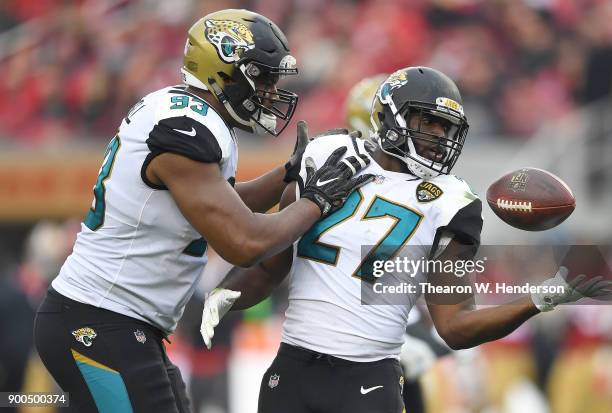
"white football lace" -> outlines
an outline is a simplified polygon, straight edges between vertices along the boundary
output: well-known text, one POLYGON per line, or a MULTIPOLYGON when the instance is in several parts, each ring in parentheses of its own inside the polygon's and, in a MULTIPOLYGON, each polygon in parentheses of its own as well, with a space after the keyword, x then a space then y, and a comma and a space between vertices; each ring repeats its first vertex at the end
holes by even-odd
POLYGON ((532 210, 532 203, 528 201, 513 201, 509 200, 497 199, 497 204, 498 208, 506 210, 514 211, 518 211, 531 212, 532 210))

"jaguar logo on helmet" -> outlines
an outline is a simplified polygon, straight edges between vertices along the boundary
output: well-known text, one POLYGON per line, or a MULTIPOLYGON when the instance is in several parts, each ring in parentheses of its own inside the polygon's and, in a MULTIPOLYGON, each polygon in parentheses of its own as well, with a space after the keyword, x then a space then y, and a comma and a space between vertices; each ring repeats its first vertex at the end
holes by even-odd
POLYGON ((379 92, 379 96, 382 102, 385 102, 390 95, 392 91, 399 88, 408 82, 407 73, 403 70, 398 70, 389 76, 385 82, 381 86, 379 92))
POLYGON ((207 40, 216 47, 219 56, 225 63, 231 63, 239 60, 245 51, 255 48, 254 38, 250 29, 245 24, 230 20, 205 20, 205 35, 207 40))

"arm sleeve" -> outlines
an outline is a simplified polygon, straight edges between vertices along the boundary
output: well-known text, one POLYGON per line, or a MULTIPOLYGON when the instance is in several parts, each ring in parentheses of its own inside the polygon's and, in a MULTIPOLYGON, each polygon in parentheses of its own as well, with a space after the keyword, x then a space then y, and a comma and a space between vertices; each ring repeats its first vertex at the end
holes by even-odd
POLYGON ((192 118, 184 116, 161 119, 154 127, 146 141, 151 153, 155 156, 165 152, 169 152, 185 156, 196 161, 210 163, 219 163, 222 158, 222 151, 217 139, 211 131, 206 126, 192 118))
POLYGON ((447 245, 450 239, 454 239, 462 245, 466 247, 462 252, 462 259, 470 259, 474 257, 480 245, 480 236, 483 224, 482 213, 482 202, 477 198, 457 211, 447 225, 438 228, 434 240, 432 247, 432 256, 436 256, 440 254, 442 249, 447 245), (446 238, 445 245, 442 241, 446 238))

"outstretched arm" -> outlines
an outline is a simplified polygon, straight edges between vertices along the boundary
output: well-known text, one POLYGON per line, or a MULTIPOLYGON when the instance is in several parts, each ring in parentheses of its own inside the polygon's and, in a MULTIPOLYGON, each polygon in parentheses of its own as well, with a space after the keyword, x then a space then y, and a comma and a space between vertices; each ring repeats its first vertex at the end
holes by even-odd
POLYGON ((366 166, 370 160, 359 155, 340 160, 348 148, 343 146, 336 149, 319 169, 307 167, 307 179, 300 199, 281 212, 270 214, 254 214, 243 202, 222 176, 218 164, 198 162, 183 156, 168 152, 160 154, 151 161, 146 171, 148 179, 154 183, 161 182, 168 188, 181 212, 191 224, 224 259, 235 265, 249 267, 263 259, 279 253, 289 246, 322 216, 326 215, 341 207, 351 191, 370 181, 374 175, 365 174, 354 178, 354 174, 366 166))
MULTIPOLYGON (((472 293, 458 294, 426 294, 426 299, 431 317, 439 334, 452 349, 461 349, 473 347, 489 341, 497 340, 509 334, 530 318, 542 311, 549 311, 559 304, 574 302, 584 297, 594 297, 612 294, 612 281, 606 281, 599 277, 588 280, 586 276, 580 275, 567 282, 567 268, 561 267, 555 276, 543 282, 542 286, 561 286, 562 293, 543 293, 537 292, 502 305, 475 310, 475 301, 472 293)), ((430 273, 429 282, 435 286, 466 285, 468 281, 451 273, 430 273)), ((460 244, 453 240, 439 259, 443 261, 459 259, 461 248, 460 244)))
POLYGON ((321 217, 321 210, 316 204, 307 199, 302 199, 280 213, 264 214, 253 213, 241 200, 238 195, 223 178, 217 164, 197 162, 182 156, 170 153, 165 153, 156 157, 149 166, 149 171, 153 170, 158 178, 169 190, 182 213, 191 224, 224 259, 235 265, 246 267, 251 266, 265 257, 273 255, 285 249, 321 217))
POLYGON ((254 212, 264 213, 269 210, 279 202, 284 190, 288 183, 297 181, 300 169, 302 157, 309 142, 322 137, 330 135, 349 135, 358 138, 362 135, 359 131, 350 132, 345 129, 331 129, 309 138, 307 123, 304 121, 297 122, 297 138, 292 155, 284 166, 280 166, 253 180, 249 181, 236 183, 235 188, 243 202, 254 212))
MULTIPOLYGON (((540 312, 528 296, 521 298, 504 305, 476 310, 473 293, 457 294, 436 294, 430 293, 425 295, 429 311, 437 331, 450 348, 457 350, 476 346, 485 342, 496 340, 509 334, 530 318, 540 312)), ((452 273, 434 272, 429 274, 428 282, 435 286, 469 285, 468 277, 458 277, 452 273)), ((439 258, 442 262, 449 260, 457 260, 461 250, 461 245, 453 239, 439 258)))
POLYGON ((254 212, 266 212, 278 203, 288 183, 296 180, 298 175, 302 156, 309 142, 307 123, 301 120, 297 124, 297 137, 293 152, 287 163, 283 166, 280 166, 253 180, 244 182, 240 182, 236 184, 235 189, 244 203, 254 212))

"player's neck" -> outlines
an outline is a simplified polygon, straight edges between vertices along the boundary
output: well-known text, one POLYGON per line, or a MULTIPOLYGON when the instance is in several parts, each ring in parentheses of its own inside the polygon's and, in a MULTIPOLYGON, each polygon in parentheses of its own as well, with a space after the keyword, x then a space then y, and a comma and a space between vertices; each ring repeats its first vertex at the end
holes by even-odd
POLYGON ((383 169, 394 172, 409 173, 406 166, 404 162, 394 157, 384 153, 378 146, 371 154, 372 157, 383 169))
POLYGON ((187 86, 187 91, 201 98, 221 116, 226 122, 230 127, 240 127, 229 114, 226 109, 224 105, 219 102, 212 94, 212 93, 206 90, 200 89, 191 86, 187 86))

